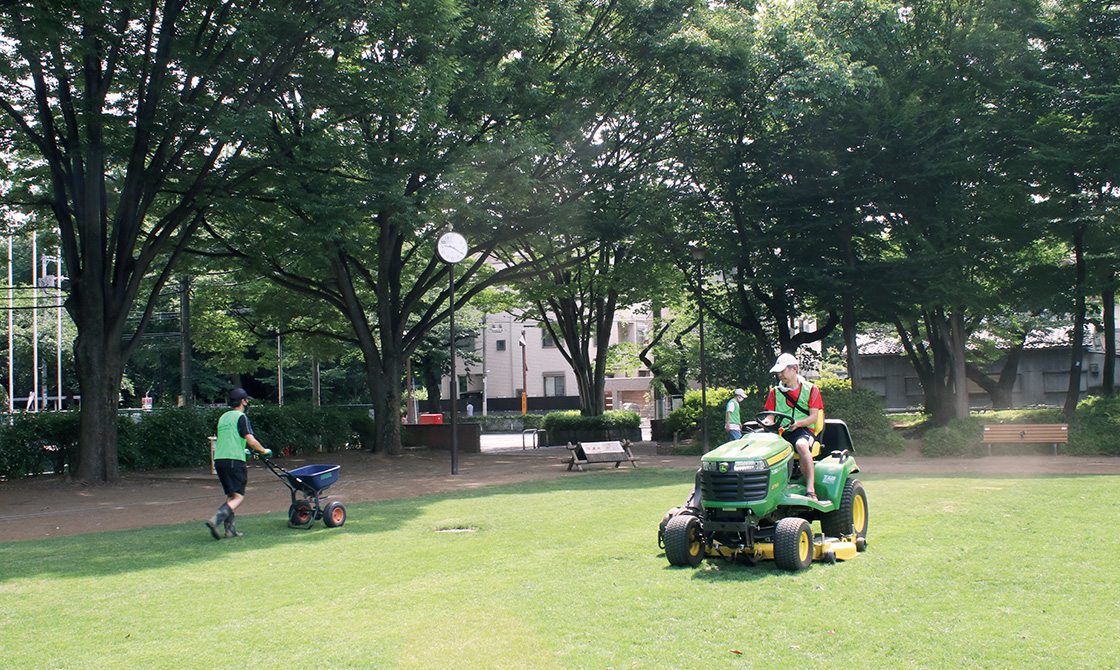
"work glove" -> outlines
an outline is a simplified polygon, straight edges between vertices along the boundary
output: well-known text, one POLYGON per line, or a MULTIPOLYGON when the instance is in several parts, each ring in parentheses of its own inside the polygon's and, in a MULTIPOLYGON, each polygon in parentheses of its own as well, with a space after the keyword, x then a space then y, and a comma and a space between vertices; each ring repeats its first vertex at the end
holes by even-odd
POLYGON ((273 454, 272 450, 270 449, 266 449, 262 452, 258 453, 259 458, 270 458, 273 454))

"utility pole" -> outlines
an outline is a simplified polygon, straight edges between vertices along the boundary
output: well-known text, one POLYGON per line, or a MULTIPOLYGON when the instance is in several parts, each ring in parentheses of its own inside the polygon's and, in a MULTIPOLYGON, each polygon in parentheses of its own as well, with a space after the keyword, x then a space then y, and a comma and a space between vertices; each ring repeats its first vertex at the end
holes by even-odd
POLYGON ((181 377, 180 394, 182 406, 187 407, 193 406, 193 379, 190 314, 190 303, 191 281, 189 276, 184 275, 180 279, 180 318, 181 330, 180 334, 181 346, 181 377))

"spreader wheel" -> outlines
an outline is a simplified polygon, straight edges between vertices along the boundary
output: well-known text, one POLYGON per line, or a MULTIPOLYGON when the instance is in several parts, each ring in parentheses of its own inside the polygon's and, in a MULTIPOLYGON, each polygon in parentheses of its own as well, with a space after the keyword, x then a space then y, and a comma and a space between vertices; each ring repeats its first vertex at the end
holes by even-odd
POLYGON ((310 524, 313 520, 314 512, 313 507, 309 501, 305 500, 297 500, 289 507, 289 523, 293 526, 305 526, 310 524))
POLYGON ((844 486, 839 508, 835 511, 823 515, 821 521, 822 531, 825 535, 837 538, 854 535, 861 538, 866 537, 868 526, 868 515, 867 498, 861 483, 857 480, 849 479, 844 486))
POLYGON ((674 566, 689 567, 696 567, 702 562, 704 555, 700 520, 692 514, 680 514, 670 519, 665 531, 665 552, 667 560, 674 566))
POLYGON ((344 524, 346 517, 346 511, 344 505, 338 501, 331 501, 326 507, 323 513, 323 518, 324 524, 328 527, 338 527, 344 524))
POLYGON ((775 532, 774 555, 775 563, 779 568, 792 571, 799 571, 808 568, 812 562, 814 553, 812 528, 809 522, 798 517, 790 517, 780 520, 775 532))

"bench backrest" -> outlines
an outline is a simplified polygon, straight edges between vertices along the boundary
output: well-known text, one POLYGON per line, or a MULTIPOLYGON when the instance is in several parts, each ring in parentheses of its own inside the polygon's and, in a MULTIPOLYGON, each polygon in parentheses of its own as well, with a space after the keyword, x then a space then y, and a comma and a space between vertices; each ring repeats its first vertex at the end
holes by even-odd
POLYGON ((597 455, 607 456, 610 455, 620 455, 624 458, 627 457, 627 451, 619 441, 604 441, 600 442, 579 442, 575 450, 575 455, 582 460, 587 460, 589 456, 593 457, 597 455))
POLYGON ((998 425, 984 425, 983 442, 1007 443, 1012 442, 1035 443, 1047 443, 1068 442, 1068 424, 998 424, 998 425))

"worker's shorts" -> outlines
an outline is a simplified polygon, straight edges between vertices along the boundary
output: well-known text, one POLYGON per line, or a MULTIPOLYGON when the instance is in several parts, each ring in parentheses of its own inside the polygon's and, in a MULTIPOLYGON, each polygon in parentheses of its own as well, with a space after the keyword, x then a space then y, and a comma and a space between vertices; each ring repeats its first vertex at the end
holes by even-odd
POLYGON ((247 482, 247 467, 245 461, 232 459, 216 459, 214 462, 215 470, 227 497, 237 494, 244 496, 247 482))
POLYGON ((810 447, 817 438, 815 434, 810 429, 805 427, 801 427, 794 430, 788 430, 783 432, 782 437, 792 445, 796 446, 797 442, 803 439, 808 439, 810 447))

